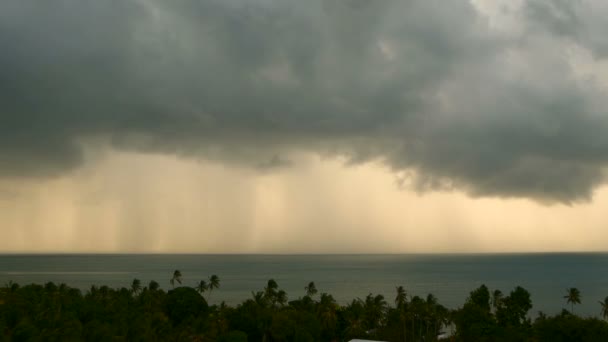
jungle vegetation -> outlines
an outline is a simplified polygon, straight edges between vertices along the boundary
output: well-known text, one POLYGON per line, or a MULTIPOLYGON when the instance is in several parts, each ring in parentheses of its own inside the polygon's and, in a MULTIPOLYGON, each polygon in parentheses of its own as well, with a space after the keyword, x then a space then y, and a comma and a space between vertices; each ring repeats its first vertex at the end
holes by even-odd
POLYGON ((403 286, 396 287, 394 298, 371 294, 340 306, 331 294, 319 291, 313 281, 302 287, 302 295, 291 300, 275 280, 270 279, 264 288, 253 292, 250 298, 235 306, 225 304, 209 305, 208 300, 212 293, 221 292, 220 279, 214 275, 191 286, 184 286, 181 272, 176 270, 170 280, 171 289, 165 292, 155 280, 145 285, 135 278, 130 286, 116 289, 105 286, 94 286, 84 292, 66 285, 52 283, 23 285, 9 283, 0 288, 0 341, 215 341, 219 342, 274 341, 348 341, 353 338, 392 341, 422 342, 443 340, 450 341, 608 341, 608 297, 597 305, 603 319, 574 315, 574 305, 581 302, 581 293, 575 288, 567 289, 562 300, 571 308, 551 317, 540 312, 534 319, 529 315, 533 305, 529 292, 521 287, 517 287, 507 294, 482 286, 472 291, 461 307, 451 310, 441 305, 436 297, 431 294, 423 297, 409 295, 403 286))

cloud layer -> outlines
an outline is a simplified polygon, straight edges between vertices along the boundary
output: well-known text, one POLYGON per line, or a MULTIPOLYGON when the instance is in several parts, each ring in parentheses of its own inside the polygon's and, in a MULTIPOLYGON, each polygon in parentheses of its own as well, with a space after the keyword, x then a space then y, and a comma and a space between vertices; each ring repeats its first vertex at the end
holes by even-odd
POLYGON ((410 181, 419 189, 460 189, 473 196, 525 197, 544 202, 588 200, 595 188, 606 180, 604 169, 608 159, 608 116, 606 112, 607 50, 601 23, 608 10, 601 0, 496 2, 496 6, 485 7, 463 0, 362 1, 358 0, 294 1, 253 0, 116 1, 68 0, 49 3, 30 0, 8 0, 0 3, 0 104, 0 174, 5 177, 57 175, 78 168, 85 160, 82 148, 105 142, 121 149, 170 154, 244 164, 264 170, 289 166, 291 154, 304 151, 330 156, 345 156, 355 163, 378 160, 397 172, 413 175, 410 181))

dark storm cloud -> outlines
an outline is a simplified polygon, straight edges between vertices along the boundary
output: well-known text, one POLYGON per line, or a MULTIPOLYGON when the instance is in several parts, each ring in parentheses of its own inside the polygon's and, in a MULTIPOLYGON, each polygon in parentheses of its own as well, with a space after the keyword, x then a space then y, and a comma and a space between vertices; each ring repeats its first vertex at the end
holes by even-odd
POLYGON ((525 2, 524 12, 532 28, 547 30, 558 37, 566 38, 589 49, 592 53, 601 58, 608 57, 608 42, 605 38, 605 19, 608 14, 608 4, 602 1, 586 0, 529 0, 525 2))
MULTIPOLYGON (((556 21, 541 2, 527 2, 524 28, 535 34, 512 38, 493 31, 468 1, 425 0, 407 1, 239 1, 48 1, 10 0, 0 3, 0 104, 0 172, 4 175, 53 175, 75 168, 83 162, 82 147, 100 137, 120 148, 207 158, 250 165, 262 169, 289 166, 289 154, 295 150, 346 156, 354 163, 380 159, 395 170, 416 170, 415 185, 422 190, 443 187, 462 189, 475 196, 512 196, 564 202, 589 198, 594 187, 602 183, 608 147, 604 98, 597 87, 577 81, 557 37, 566 36, 577 44, 585 18, 564 8, 556 21)), ((567 7, 563 1, 548 2, 555 8, 567 7)))

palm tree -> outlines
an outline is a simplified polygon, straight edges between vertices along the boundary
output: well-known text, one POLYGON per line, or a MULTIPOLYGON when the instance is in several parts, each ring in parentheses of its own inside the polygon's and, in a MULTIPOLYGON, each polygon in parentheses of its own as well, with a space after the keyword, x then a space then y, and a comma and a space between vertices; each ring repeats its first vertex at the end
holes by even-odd
POLYGON ((216 289, 220 287, 220 280, 218 276, 216 275, 212 275, 209 279, 208 287, 207 287, 209 291, 209 294, 207 299, 209 299, 211 292, 214 289, 216 289))
POLYGON ((407 295, 406 291, 403 286, 400 286, 396 288, 397 296, 396 294, 395 301, 396 307, 400 309, 406 304, 407 300, 407 295))
POLYGON ((380 326, 381 321, 384 316, 386 311, 386 307, 387 303, 384 299, 383 295, 379 295, 373 296, 371 293, 366 296, 364 303, 365 314, 369 327, 373 330, 380 326))
POLYGON ((399 312, 399 317, 403 324, 404 342, 407 338, 406 317, 407 319, 406 311, 407 297, 407 293, 403 286, 398 286, 396 289, 397 294, 395 298, 395 303, 397 308, 399 312))
POLYGON ((329 329, 335 327, 337 322, 337 311, 339 307, 336 302, 334 298, 330 295, 326 293, 321 293, 318 308, 319 312, 318 314, 322 325, 325 329, 329 329))
POLYGON ((423 299, 418 296, 411 297, 409 308, 412 322, 412 329, 411 329, 413 340, 420 340, 422 333, 422 321, 423 313, 426 303, 423 299), (418 338, 415 337, 416 333, 416 327, 418 324, 418 338))
POLYGON ((149 283, 148 287, 151 291, 155 291, 159 289, 160 286, 159 283, 153 280, 149 283))
POLYGON ((266 306, 266 302, 267 302, 265 295, 263 291, 259 291, 255 292, 252 291, 253 302, 257 304, 258 306, 262 306, 262 307, 266 306))
POLYGON ((567 288, 567 293, 568 294, 563 297, 567 300, 567 303, 571 304, 571 311, 573 314, 573 308, 574 304, 579 304, 581 303, 581 299, 580 292, 577 288, 569 288, 568 290, 567 288))
POLYGON ((209 289, 209 285, 203 280, 201 280, 197 286, 196 288, 197 292, 198 292, 202 295, 205 291, 209 289))
POLYGON ((142 289, 141 285, 141 281, 138 279, 133 279, 133 281, 131 285, 131 290, 134 295, 137 295, 141 290, 142 289))
POLYGON ((307 296, 312 298, 318 292, 317 290, 314 282, 310 282, 305 288, 307 296))
POLYGON ((288 298, 287 297, 287 293, 283 290, 279 290, 277 293, 276 297, 276 301, 280 306, 284 306, 287 302, 288 298))
POLYGON ((424 308, 424 312, 426 320, 426 327, 425 336, 429 337, 429 331, 432 327, 432 336, 437 336, 437 320, 438 315, 437 313, 439 304, 438 303, 438 299, 432 294, 428 294, 426 300, 426 304, 424 308))
POLYGON ((345 330, 346 335, 349 337, 362 336, 366 336, 365 321, 365 311, 364 302, 359 298, 358 298, 351 301, 344 309, 344 315, 347 323, 347 327, 345 330))
POLYGON ((266 299, 272 301, 273 303, 275 302, 278 286, 277 282, 273 279, 269 279, 271 280, 268 280, 267 285, 264 289, 264 295, 266 299))
POLYGON ((608 319, 608 296, 603 300, 605 301, 599 301, 600 304, 602 308, 601 314, 604 319, 608 319))
POLYGON ((182 279, 181 281, 182 276, 181 272, 179 270, 175 270, 173 274, 173 276, 170 281, 170 282, 173 288, 176 281, 177 282, 180 284, 182 284, 182 279))

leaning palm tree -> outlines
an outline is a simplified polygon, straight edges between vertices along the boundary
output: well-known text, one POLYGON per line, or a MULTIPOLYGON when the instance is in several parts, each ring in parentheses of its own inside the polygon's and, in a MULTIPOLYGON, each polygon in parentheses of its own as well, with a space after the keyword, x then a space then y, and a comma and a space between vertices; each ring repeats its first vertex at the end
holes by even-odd
POLYGON ((608 319, 608 296, 603 300, 605 301, 599 301, 600 304, 602 308, 601 313, 601 314, 604 319, 608 319))
POLYGON ((209 294, 207 299, 209 299, 209 297, 211 293, 211 291, 220 287, 220 280, 218 276, 216 275, 212 275, 209 279, 208 288, 209 294))
POLYGON ((171 284, 173 288, 175 284, 175 282, 182 284, 182 275, 180 271, 179 270, 175 270, 173 274, 173 276, 170 281, 171 284))
POLYGON ((567 295, 563 296, 567 301, 567 303, 571 304, 571 311, 573 314, 573 308, 574 304, 579 304, 581 303, 581 299, 580 292, 577 288, 568 288, 567 291, 567 295))
POLYGON ((209 285, 203 280, 201 280, 197 286, 196 289, 197 293, 198 292, 202 295, 203 293, 209 289, 209 285))

